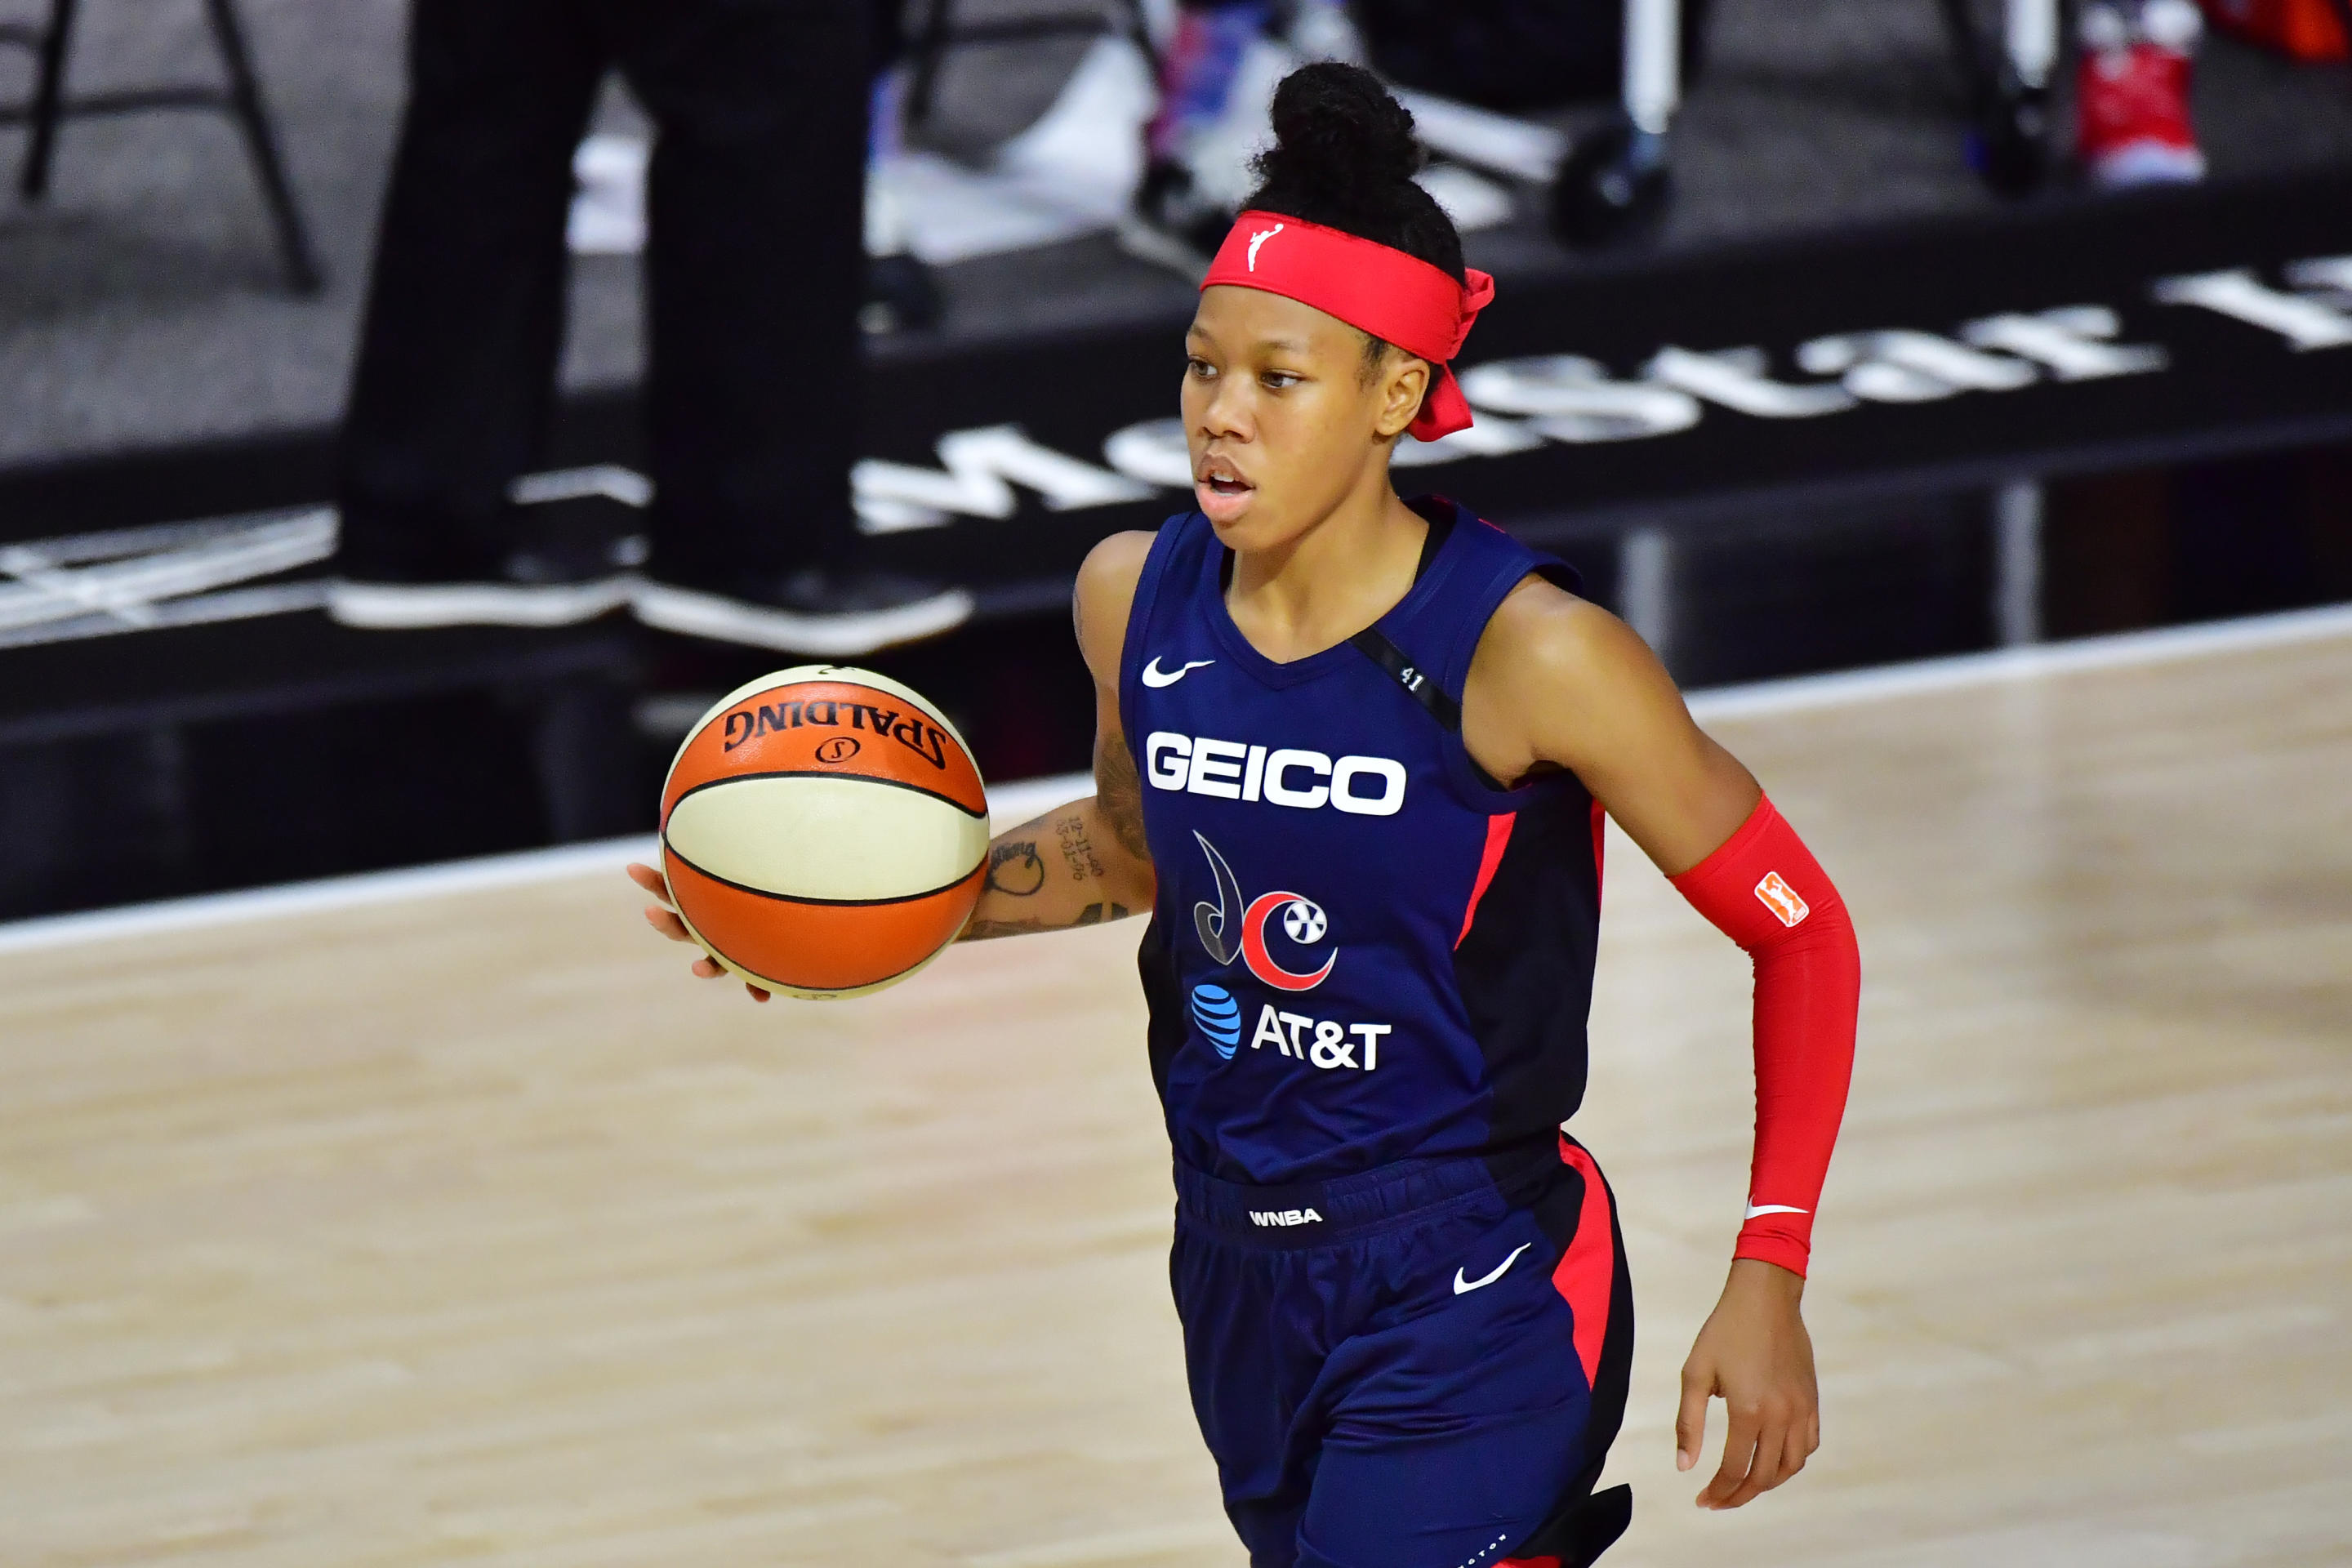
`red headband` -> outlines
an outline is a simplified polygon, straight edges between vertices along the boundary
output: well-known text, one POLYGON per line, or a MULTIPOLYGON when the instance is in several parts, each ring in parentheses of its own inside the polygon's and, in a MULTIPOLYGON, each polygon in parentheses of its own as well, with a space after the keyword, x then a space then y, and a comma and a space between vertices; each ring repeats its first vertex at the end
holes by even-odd
POLYGON ((1479 312, 1492 299, 1496 289, 1489 274, 1470 268, 1466 289, 1441 268, 1393 247, 1291 216, 1253 210, 1242 213, 1208 270, 1202 288, 1226 285, 1255 289, 1297 300, 1432 363, 1435 374, 1410 432, 1427 442, 1472 426, 1472 413, 1449 367, 1479 312))

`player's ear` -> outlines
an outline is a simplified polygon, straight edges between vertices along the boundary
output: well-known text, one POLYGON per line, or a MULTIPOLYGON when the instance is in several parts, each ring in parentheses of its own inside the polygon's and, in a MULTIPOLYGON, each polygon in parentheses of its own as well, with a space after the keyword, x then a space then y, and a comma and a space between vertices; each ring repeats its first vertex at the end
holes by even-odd
POLYGON ((1430 382, 1431 367, 1426 360, 1391 348, 1380 379, 1381 401, 1375 429, 1381 439, 1391 439, 1402 435, 1418 416, 1430 382))

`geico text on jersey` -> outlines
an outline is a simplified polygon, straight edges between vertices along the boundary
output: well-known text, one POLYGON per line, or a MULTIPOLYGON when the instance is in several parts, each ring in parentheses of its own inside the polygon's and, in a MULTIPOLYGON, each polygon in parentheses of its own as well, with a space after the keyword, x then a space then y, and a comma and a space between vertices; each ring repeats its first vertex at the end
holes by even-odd
POLYGON ((1334 758, 1317 751, 1259 745, 1161 731, 1150 732, 1145 742, 1146 775, 1157 789, 1310 810, 1328 806, 1345 813, 1371 816, 1393 816, 1402 808, 1408 776, 1403 763, 1389 758, 1354 755, 1334 758), (1378 794, 1362 793, 1366 783, 1377 784, 1378 794))

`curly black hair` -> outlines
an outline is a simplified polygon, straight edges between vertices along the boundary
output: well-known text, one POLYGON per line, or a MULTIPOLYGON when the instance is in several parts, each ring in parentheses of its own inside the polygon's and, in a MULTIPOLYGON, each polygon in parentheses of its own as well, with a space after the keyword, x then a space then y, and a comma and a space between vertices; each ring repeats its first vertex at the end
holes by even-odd
POLYGON ((1253 167, 1262 184, 1244 205, 1334 228, 1404 251, 1466 282, 1460 237, 1449 216, 1413 178, 1424 161, 1411 115, 1370 71, 1340 62, 1320 62, 1295 70, 1281 82, 1271 103, 1276 145, 1257 157, 1253 167))

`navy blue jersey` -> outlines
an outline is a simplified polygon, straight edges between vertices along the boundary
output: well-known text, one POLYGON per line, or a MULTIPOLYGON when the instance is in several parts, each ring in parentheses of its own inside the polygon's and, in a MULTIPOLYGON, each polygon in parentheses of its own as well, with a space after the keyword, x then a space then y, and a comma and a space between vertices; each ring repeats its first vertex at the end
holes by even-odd
POLYGON ((1363 637, 1287 664, 1265 658, 1236 628, 1223 603, 1229 554, 1197 511, 1163 524, 1139 581, 1123 649, 1119 696, 1159 889, 1139 959, 1150 1011, 1150 1058, 1177 1159, 1220 1180, 1257 1185, 1323 1181, 1418 1157, 1473 1155, 1554 1136, 1581 1100, 1600 894, 1599 813, 1579 780, 1559 772, 1507 790, 1487 779, 1462 745, 1455 715, 1479 636, 1505 595, 1531 572, 1574 583, 1571 574, 1446 500, 1412 503, 1433 525, 1433 546, 1411 591, 1363 637))

